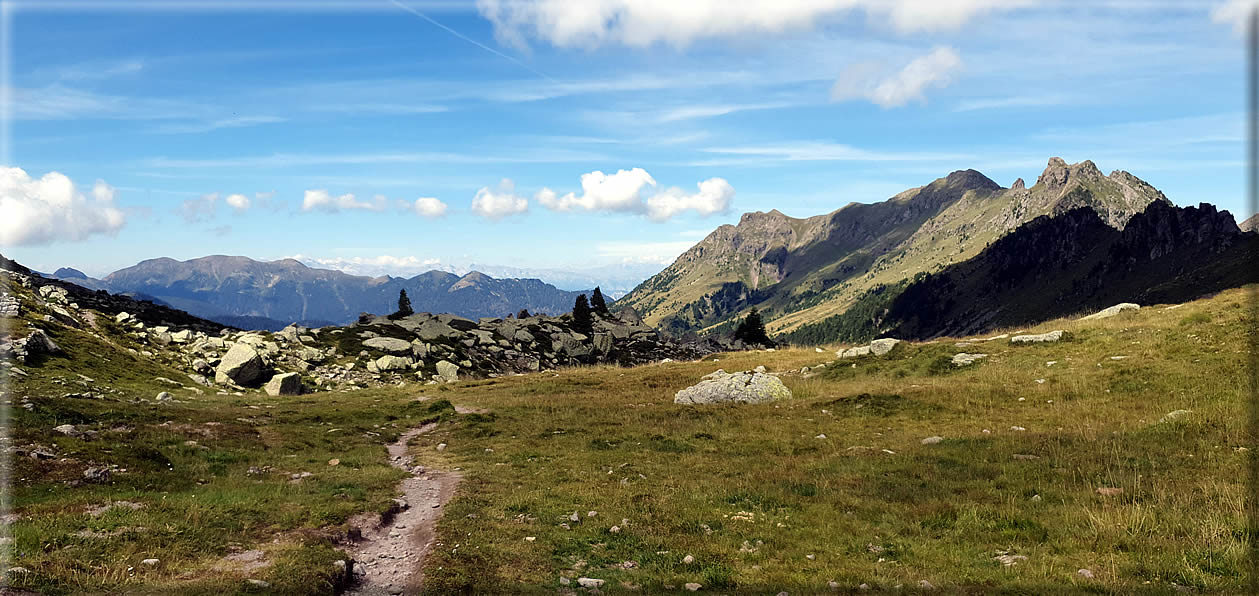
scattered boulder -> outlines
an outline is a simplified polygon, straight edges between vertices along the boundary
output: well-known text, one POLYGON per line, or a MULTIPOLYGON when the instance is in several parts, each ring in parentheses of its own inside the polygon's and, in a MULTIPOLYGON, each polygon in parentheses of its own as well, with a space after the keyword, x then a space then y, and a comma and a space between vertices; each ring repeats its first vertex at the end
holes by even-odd
POLYGON ((849 358, 866 355, 870 354, 870 347, 868 346, 860 346, 851 348, 837 352, 837 356, 841 358, 849 358))
POLYGON ((1026 343, 1037 343, 1056 342, 1061 340, 1064 334, 1063 330, 1055 330, 1041 334, 1033 334, 1017 335, 1010 338, 1011 344, 1026 343))
POLYGON ((921 444, 926 445, 930 445, 937 444, 943 441, 943 437, 939 436, 931 436, 921 440, 921 444))
POLYGON ((902 340, 890 338, 874 339, 870 344, 870 350, 871 354, 878 356, 888 353, 902 340))
POLYGON ((290 372, 274 375, 270 381, 265 385, 264 390, 268 395, 275 396, 300 395, 302 392, 301 378, 299 374, 290 372))
POLYGON ((1168 423, 1176 420, 1192 413, 1191 410, 1178 409, 1168 413, 1161 418, 1160 419, 1160 423, 1168 423))
POLYGON ((729 373, 720 370, 706 376, 711 377, 697 384, 679 391, 675 394, 674 403, 687 405, 721 403, 739 403, 752 404, 791 398, 791 392, 777 376, 749 371, 729 373))
POLYGON ((54 431, 67 436, 74 437, 80 436, 82 434, 73 424, 63 424, 53 428, 54 431))
POLYGON ((173 401, 173 396, 168 392, 162 391, 156 396, 155 401, 159 403, 169 403, 173 401))
MULTIPOLYGON (((405 370, 409 370, 415 362, 410 357, 406 357, 389 355, 385 355, 373 361, 377 370, 381 372, 387 372, 405 370)), ((407 344, 409 351, 411 345, 407 344)))
POLYGON ((264 363, 260 354, 253 348, 243 342, 238 342, 232 346, 224 356, 216 369, 215 381, 220 384, 232 383, 244 386, 257 382, 264 374, 264 363))
POLYGON ((980 359, 988 357, 988 354, 976 353, 978 354, 960 353, 952 357, 952 362, 955 366, 960 367, 969 365, 980 359))
POLYGON ((1094 320, 1112 317, 1128 311, 1134 312, 1140 309, 1140 305, 1133 303, 1120 303, 1079 319, 1080 320, 1094 320))
POLYGON ((605 584, 605 580, 585 577, 581 577, 577 579, 578 585, 584 588, 591 589, 596 589, 600 588, 605 584))

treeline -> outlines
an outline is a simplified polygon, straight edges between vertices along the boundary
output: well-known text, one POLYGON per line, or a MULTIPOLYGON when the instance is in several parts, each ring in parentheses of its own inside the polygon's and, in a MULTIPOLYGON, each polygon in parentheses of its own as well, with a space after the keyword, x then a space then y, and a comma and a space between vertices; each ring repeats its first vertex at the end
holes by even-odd
POLYGON ((884 330, 881 326, 884 321, 892 301, 904 291, 908 284, 908 279, 894 284, 879 285, 864 292, 852 306, 841 314, 832 316, 817 322, 804 325, 788 333, 780 335, 778 339, 787 343, 797 345, 815 345, 840 342, 861 343, 877 338, 884 330))

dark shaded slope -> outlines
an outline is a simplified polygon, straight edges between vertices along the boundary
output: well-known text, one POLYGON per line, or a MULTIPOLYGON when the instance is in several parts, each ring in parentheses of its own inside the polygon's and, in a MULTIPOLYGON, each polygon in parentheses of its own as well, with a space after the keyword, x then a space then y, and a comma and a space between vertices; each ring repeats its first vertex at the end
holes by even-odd
POLYGON ((1230 215, 1207 204, 1185 209, 1154 202, 1146 210, 1132 217, 1122 232, 1109 227, 1091 208, 1077 208, 1056 217, 1041 216, 983 250, 978 256, 911 283, 889 306, 880 329, 885 335, 916 339, 982 333, 995 328, 1022 325, 1128 302, 1144 304, 1183 302, 1216 291, 1259 281, 1254 265, 1259 254, 1259 234, 1240 232, 1230 215))

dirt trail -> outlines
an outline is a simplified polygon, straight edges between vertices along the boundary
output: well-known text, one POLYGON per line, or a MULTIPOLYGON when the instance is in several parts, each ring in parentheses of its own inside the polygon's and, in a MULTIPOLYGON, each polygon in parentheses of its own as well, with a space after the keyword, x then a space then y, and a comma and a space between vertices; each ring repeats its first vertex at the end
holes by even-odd
POLYGON ((356 574, 361 570, 358 581, 348 594, 364 596, 378 596, 398 594, 417 594, 423 584, 422 565, 435 540, 435 525, 442 513, 442 508, 453 495, 460 478, 457 473, 436 471, 413 465, 412 459, 407 453, 407 443, 414 437, 432 430, 437 425, 431 424, 404 432, 388 449, 392 465, 411 473, 398 486, 406 505, 391 516, 360 518, 363 538, 353 550, 356 574))

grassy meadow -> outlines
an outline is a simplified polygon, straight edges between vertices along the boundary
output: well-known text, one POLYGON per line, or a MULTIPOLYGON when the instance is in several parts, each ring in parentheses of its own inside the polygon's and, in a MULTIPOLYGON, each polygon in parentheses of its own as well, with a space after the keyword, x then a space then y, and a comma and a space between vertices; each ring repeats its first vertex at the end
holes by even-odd
POLYGON ((1242 288, 1178 307, 1154 306, 1100 321, 1051 321, 1025 331, 1067 330, 1070 337, 1058 343, 1015 345, 1001 339, 958 348, 954 339, 900 345, 886 356, 841 360, 801 375, 798 370, 835 360, 834 348, 746 352, 632 368, 588 367, 497 379, 272 398, 252 391, 241 396, 174 390, 176 404, 154 404, 155 376, 176 374, 111 350, 74 329, 54 338, 71 352, 69 359, 52 358, 11 380, 16 443, 54 447, 59 459, 15 458, 16 564, 30 570, 12 584, 46 593, 332 593, 330 570, 352 515, 386 508, 401 473, 389 467, 384 446, 406 429, 437 419, 438 428, 411 443, 420 464, 460 471, 464 479, 438 527, 438 545, 427 559, 427 593, 586 593, 577 578, 604 579, 603 592, 683 592, 694 583, 702 593, 797 594, 908 590, 983 594, 1244 592, 1247 582, 1246 481, 1253 437, 1247 434, 1249 294, 1242 288), (672 395, 714 369, 745 370, 759 365, 781 373, 794 399, 764 405, 676 406, 672 395), (118 390, 98 400, 59 397, 80 388, 78 374, 93 376, 118 390), (69 486, 89 463, 118 465, 109 483, 69 486), (93 439, 63 436, 51 427, 67 423, 99 433, 93 439), (250 569, 232 556, 262 550, 267 566, 250 569), (962 351, 990 356, 962 369, 948 361, 962 351))

